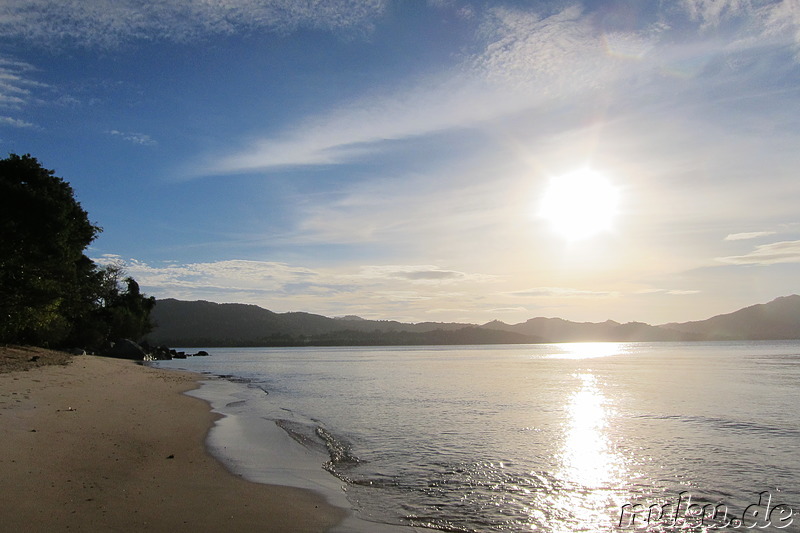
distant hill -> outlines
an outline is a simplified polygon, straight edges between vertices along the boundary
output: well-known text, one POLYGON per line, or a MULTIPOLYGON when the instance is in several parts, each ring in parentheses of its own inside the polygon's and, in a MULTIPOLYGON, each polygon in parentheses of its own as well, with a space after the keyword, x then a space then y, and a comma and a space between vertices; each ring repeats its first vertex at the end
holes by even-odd
POLYGON ((715 316, 706 320, 690 322, 665 324, 660 327, 694 335, 707 340, 765 340, 796 339, 800 338, 800 296, 795 295, 778 298, 766 304, 757 304, 732 313, 715 316))
POLYGON ((698 336, 689 332, 682 332, 637 322, 622 324, 611 320, 600 323, 577 323, 558 318, 548 318, 538 317, 519 324, 511 325, 496 321, 488 323, 481 327, 540 337, 550 342, 631 341, 680 341, 699 340, 698 336))
POLYGON ((405 345, 514 344, 552 342, 623 341, 666 341, 799 339, 800 335, 800 296, 792 295, 701 321, 654 326, 639 322, 621 323, 609 321, 598 323, 577 323, 558 318, 533 318, 525 322, 511 325, 496 320, 480 326, 474 324, 429 322, 412 324, 390 321, 367 320, 353 315, 337 318, 301 312, 276 313, 254 305, 240 304, 221 304, 203 301, 158 300, 151 316, 157 326, 147 339, 149 343, 177 346, 276 346, 405 345))
POLYGON ((183 301, 172 299, 158 300, 151 316, 156 326, 153 332, 147 336, 147 341, 153 344, 190 347, 197 346, 292 346, 315 345, 413 345, 436 344, 513 344, 542 342, 539 338, 519 333, 479 328, 472 324, 426 322, 415 324, 406 324, 394 321, 374 321, 352 316, 336 318, 301 312, 276 313, 254 305, 240 304, 221 304, 204 301, 183 301))

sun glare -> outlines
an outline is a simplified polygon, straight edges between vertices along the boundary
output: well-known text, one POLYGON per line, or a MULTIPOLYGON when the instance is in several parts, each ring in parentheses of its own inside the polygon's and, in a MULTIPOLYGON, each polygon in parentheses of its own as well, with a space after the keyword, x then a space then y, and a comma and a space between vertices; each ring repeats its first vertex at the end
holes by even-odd
POLYGON ((571 241, 584 239, 612 229, 614 218, 616 214, 619 200, 619 190, 606 177, 597 172, 587 168, 565 175, 553 178, 541 201, 539 215, 548 221, 554 230, 571 241))

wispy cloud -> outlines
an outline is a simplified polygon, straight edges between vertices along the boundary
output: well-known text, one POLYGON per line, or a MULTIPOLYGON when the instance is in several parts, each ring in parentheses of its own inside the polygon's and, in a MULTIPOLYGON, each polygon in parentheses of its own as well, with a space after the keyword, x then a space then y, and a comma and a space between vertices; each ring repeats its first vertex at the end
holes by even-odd
POLYGON ((449 309, 454 303, 472 299, 468 290, 462 291, 457 286, 471 287, 495 281, 493 277, 441 268, 435 265, 375 265, 345 268, 310 268, 278 262, 242 260, 228 260, 198 263, 165 263, 157 266, 135 259, 125 259, 115 254, 106 254, 94 259, 98 264, 117 264, 136 279, 145 291, 160 298, 207 299, 219 302, 236 302, 257 304, 270 309, 282 311, 294 311, 301 310, 334 316, 348 313, 369 314, 374 307, 381 310, 373 313, 376 318, 406 317, 422 317, 430 314, 431 302, 446 304, 449 309))
POLYGON ((680 296, 685 295, 692 295, 701 293, 703 291, 692 289, 666 289, 652 288, 650 289, 644 289, 636 291, 635 290, 635 294, 640 294, 644 295, 651 294, 657 294, 676 295, 680 296))
POLYGON ((747 240, 754 239, 766 236, 774 235, 776 233, 773 231, 761 231, 757 232, 748 232, 736 233, 727 235, 724 239, 726 241, 747 240))
POLYGON ((800 241, 783 241, 774 243, 757 246, 753 251, 747 254, 739 256, 723 257, 716 259, 724 263, 739 265, 769 265, 783 263, 800 263, 800 241))
POLYGON ((454 129, 474 127, 528 108, 533 108, 568 91, 573 94, 604 83, 610 74, 605 69, 609 65, 598 36, 593 34, 587 19, 579 9, 570 8, 545 18, 528 11, 491 10, 481 37, 484 41, 483 50, 443 74, 418 81, 409 89, 361 97, 320 116, 310 117, 293 129, 273 137, 263 138, 228 156, 213 156, 214 164, 204 164, 202 173, 221 174, 299 166, 342 164, 386 148, 386 141, 410 138, 454 129))
POLYGON ((554 95, 561 95, 565 91, 571 93, 577 89, 600 85, 608 81, 608 68, 612 63, 605 54, 601 38, 593 26, 591 17, 586 16, 582 8, 575 5, 549 16, 543 16, 534 12, 504 8, 497 8, 489 11, 483 26, 483 33, 488 36, 488 42, 483 52, 472 59, 471 63, 474 69, 488 79, 504 85, 528 91, 532 88, 554 95))
POLYGON ((686 290, 670 290, 666 291, 666 294, 673 295, 683 296, 684 295, 692 295, 701 293, 702 291, 698 290, 688 289, 686 290))
POLYGON ((21 38, 38 45, 49 45, 75 43, 86 46, 117 46, 123 42, 137 39, 187 41, 210 35, 226 35, 258 29, 285 32, 300 27, 340 30, 369 27, 373 20, 382 14, 387 2, 383 0, 325 0, 318 2, 300 2, 293 0, 228 0, 221 2, 174 0, 116 0, 112 2, 101 0, 5 0, 0 6, 0 33, 6 37, 21 38))
POLYGON ((485 162, 477 162, 465 157, 466 168, 454 163, 447 173, 401 173, 395 176, 350 182, 339 187, 334 197, 327 195, 310 195, 303 200, 297 211, 301 218, 296 229, 287 239, 295 243, 365 243, 386 244, 394 247, 417 244, 424 242, 429 246, 437 245, 444 253, 456 245, 475 246, 462 240, 455 242, 452 231, 462 234, 467 231, 478 239, 487 229, 503 222, 508 216, 511 202, 518 199, 509 199, 509 192, 515 185, 513 177, 499 177, 488 183, 484 178, 485 162))
MULTIPOLYGON (((27 62, 18 61, 8 57, 0 56, 0 108, 8 112, 18 112, 35 100, 34 91, 48 86, 32 79, 31 75, 35 68, 27 62)), ((13 116, 3 115, 0 119, 0 126, 4 125, 17 128, 35 128, 36 125, 28 121, 13 116)))
MULTIPOLYGON (((480 127, 518 114, 596 91, 613 91, 620 87, 636 87, 639 96, 659 89, 665 75, 686 77, 699 76, 712 59, 724 53, 743 52, 765 44, 758 38, 768 31, 775 33, 772 44, 795 40, 789 28, 797 26, 797 15, 783 3, 761 3, 763 10, 754 10, 750 2, 686 2, 682 7, 702 26, 720 25, 732 17, 745 17, 745 23, 733 24, 716 39, 676 45, 670 18, 681 19, 669 10, 639 21, 635 29, 604 28, 594 13, 576 4, 553 13, 502 7, 484 9, 480 15, 482 22, 474 44, 478 51, 447 72, 408 84, 403 91, 389 89, 383 94, 363 95, 320 115, 309 117, 291 129, 257 139, 228 155, 213 154, 194 174, 222 174, 280 169, 295 166, 338 165, 363 158, 391 147, 386 141, 411 138, 457 129, 480 127)), ((676 27, 675 32, 687 31, 676 27)))
POLYGON ((6 116, 0 116, 0 125, 5 125, 14 127, 19 128, 36 128, 35 124, 19 119, 14 118, 6 116))
POLYGON ((147 134, 131 132, 124 132, 116 130, 110 130, 108 133, 113 136, 119 137, 131 143, 146 146, 154 146, 158 143, 147 134))
POLYGON ((791 38, 796 45, 800 45, 800 8, 796 0, 682 0, 680 4, 692 19, 700 23, 703 29, 717 28, 727 21, 732 20, 748 20, 740 39, 747 40, 758 38, 791 38))
POLYGON ((474 281, 483 282, 495 280, 493 276, 474 274, 440 268, 434 265, 381 265, 379 266, 367 266, 361 267, 360 271, 354 278, 370 280, 387 279, 406 280, 413 283, 432 284, 439 284, 463 281, 474 281))
POLYGON ((292 284, 307 283, 320 275, 314 271, 306 268, 288 265, 284 263, 240 260, 230 260, 215 262, 180 264, 173 263, 158 267, 135 259, 124 260, 118 255, 108 254, 94 260, 101 264, 117 263, 122 265, 126 271, 135 277, 142 286, 154 288, 160 291, 181 288, 203 289, 209 291, 256 291, 263 292, 282 291, 292 284))
POLYGON ((750 0, 682 0, 681 4, 685 7, 689 15, 692 19, 700 21, 706 26, 718 26, 724 18, 736 16, 741 14, 745 11, 750 9, 753 4, 750 0))
POLYGON ((343 106, 325 115, 311 118, 301 125, 278 136, 259 140, 239 151, 221 158, 219 162, 203 165, 199 174, 224 174, 300 166, 335 165, 353 161, 390 146, 387 141, 399 140, 472 125, 516 108, 517 104, 509 101, 491 101, 485 84, 459 74, 453 77, 427 81, 411 91, 390 96, 368 97, 343 106))
POLYGON ((44 85, 31 79, 30 73, 36 69, 28 63, 7 57, 0 56, 0 107, 15 109, 19 109, 23 106, 28 103, 31 98, 33 88, 44 87, 44 85))
POLYGON ((518 307, 499 307, 487 310, 488 313, 493 314, 501 314, 512 313, 514 314, 527 313, 528 309, 524 307, 516 306, 518 307))
POLYGON ((800 7, 796 0, 783 0, 776 2, 769 2, 758 10, 759 12, 763 26, 763 35, 767 37, 787 35, 791 35, 794 39, 797 51, 796 58, 800 62, 800 7))
POLYGON ((598 297, 610 297, 618 295, 614 292, 587 290, 564 287, 538 287, 505 293, 506 295, 516 297, 525 298, 558 297, 556 298, 571 297, 589 297, 593 298, 598 297))

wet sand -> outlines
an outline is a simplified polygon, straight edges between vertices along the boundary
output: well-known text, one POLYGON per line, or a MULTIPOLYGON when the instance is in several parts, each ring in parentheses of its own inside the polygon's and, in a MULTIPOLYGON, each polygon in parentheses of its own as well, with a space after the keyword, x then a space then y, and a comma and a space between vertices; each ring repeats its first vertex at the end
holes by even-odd
MULTIPOLYGON (((323 496, 301 489, 248 482, 233 475, 205 451, 205 437, 216 418, 206 402, 181 393, 196 388, 198 375, 145 367, 128 361, 89 356, 76 356, 66 363, 0 373, 0 517, 0 531, 217 531, 322 532, 340 523, 348 513, 325 502, 323 496)), ((38 363, 50 357, 44 352, 26 352, 20 356, 38 363)), ((0 347, 0 366, 12 359, 6 349, 0 347)))

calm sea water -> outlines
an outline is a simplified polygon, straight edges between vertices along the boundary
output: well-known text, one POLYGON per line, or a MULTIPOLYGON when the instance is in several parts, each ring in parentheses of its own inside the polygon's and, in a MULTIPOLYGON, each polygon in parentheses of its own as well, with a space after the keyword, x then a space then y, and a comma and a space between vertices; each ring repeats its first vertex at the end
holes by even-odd
POLYGON ((478 347, 268 348, 209 349, 213 356, 159 364, 226 376, 257 392, 241 402, 245 409, 257 410, 264 424, 277 424, 305 446, 319 452, 320 466, 341 480, 351 505, 370 520, 463 532, 516 531, 572 532, 583 531, 734 531, 753 525, 768 531, 800 531, 800 341, 728 343, 592 343, 478 347))

